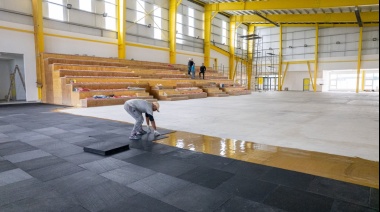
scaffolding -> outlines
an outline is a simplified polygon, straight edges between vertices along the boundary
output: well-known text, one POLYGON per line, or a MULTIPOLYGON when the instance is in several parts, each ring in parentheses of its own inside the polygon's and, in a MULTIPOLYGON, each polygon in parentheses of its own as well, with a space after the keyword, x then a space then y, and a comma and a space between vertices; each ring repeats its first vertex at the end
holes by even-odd
POLYGON ((279 59, 279 55, 276 55, 274 49, 270 48, 265 50, 262 37, 258 36, 255 43, 253 47, 254 49, 254 53, 253 70, 255 90, 258 91, 273 91, 278 90, 278 73, 279 59))

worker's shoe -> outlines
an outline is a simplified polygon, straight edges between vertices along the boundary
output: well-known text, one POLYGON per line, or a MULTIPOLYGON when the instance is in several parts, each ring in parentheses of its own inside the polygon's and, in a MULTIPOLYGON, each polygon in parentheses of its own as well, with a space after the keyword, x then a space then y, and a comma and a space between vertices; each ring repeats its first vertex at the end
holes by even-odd
POLYGON ((142 130, 136 134, 139 135, 143 135, 147 133, 146 131, 142 130))
POLYGON ((139 140, 140 139, 137 135, 133 135, 128 138, 131 140, 139 140))

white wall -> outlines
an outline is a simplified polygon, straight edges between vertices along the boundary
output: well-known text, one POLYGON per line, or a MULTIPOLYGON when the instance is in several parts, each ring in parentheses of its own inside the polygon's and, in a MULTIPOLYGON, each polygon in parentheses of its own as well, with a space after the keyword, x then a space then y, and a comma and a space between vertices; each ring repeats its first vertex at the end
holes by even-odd
POLYGON ((3 39, 0 39, 0 48, 1 52, 6 52, 11 53, 20 54, 24 56, 24 61, 25 65, 24 70, 25 75, 26 91, 26 101, 38 101, 38 91, 36 85, 37 78, 36 75, 36 59, 34 41, 33 29, 31 26, 8 22, 0 21, 0 26, 4 26, 28 31, 30 32, 22 32, 10 30, 2 29, 0 27, 0 37, 3 39))

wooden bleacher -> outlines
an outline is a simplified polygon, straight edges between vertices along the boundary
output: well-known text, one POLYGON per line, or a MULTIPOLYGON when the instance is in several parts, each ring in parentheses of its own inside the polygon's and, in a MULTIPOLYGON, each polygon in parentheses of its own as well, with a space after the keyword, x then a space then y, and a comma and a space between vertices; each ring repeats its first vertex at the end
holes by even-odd
POLYGON ((84 56, 42 53, 43 67, 43 74, 42 101, 46 103, 79 107, 90 107, 122 104, 129 99, 145 99, 149 101, 167 101, 184 100, 197 98, 218 97, 233 95, 240 95, 252 93, 243 87, 235 84, 230 80, 210 68, 206 72, 205 79, 198 79, 197 73, 195 79, 191 79, 187 74, 187 65, 174 65, 163 63, 125 60, 112 58, 104 58, 84 56))

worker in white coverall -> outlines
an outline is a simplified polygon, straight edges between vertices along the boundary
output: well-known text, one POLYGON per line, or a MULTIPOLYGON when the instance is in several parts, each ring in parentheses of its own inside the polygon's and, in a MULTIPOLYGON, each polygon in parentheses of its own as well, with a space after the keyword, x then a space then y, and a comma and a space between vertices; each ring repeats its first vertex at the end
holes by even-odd
POLYGON ((147 133, 147 132, 143 130, 142 125, 144 121, 142 113, 146 113, 145 114, 147 125, 148 132, 151 132, 149 124, 152 123, 152 126, 154 130, 154 136, 159 136, 160 134, 157 130, 155 122, 153 115, 153 111, 155 111, 159 112, 159 106, 158 102, 154 102, 152 103, 145 100, 139 99, 132 99, 127 101, 126 101, 124 105, 124 108, 136 121, 132 130, 129 138, 132 140, 140 140, 139 135, 142 135, 147 133))

